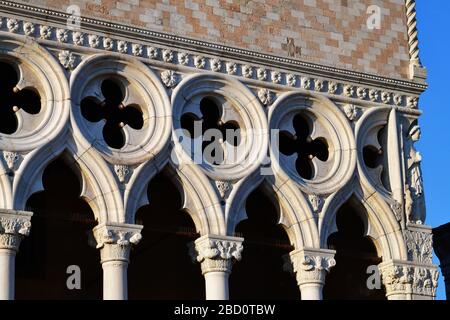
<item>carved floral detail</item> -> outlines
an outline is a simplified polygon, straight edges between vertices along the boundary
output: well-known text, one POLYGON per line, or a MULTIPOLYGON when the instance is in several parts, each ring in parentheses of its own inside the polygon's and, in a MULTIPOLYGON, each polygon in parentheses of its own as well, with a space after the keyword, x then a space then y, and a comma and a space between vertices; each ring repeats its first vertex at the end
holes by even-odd
POLYGON ((133 44, 132 47, 132 52, 134 56, 142 56, 143 52, 143 46, 140 44, 133 44))
POLYGON ((286 81, 288 85, 293 87, 296 86, 297 80, 297 79, 296 75, 292 74, 287 74, 286 79, 286 81))
POLYGON ((258 68, 257 71, 257 76, 258 80, 264 81, 267 80, 267 70, 264 68, 258 68))
POLYGON ((220 72, 222 67, 222 64, 220 60, 215 58, 213 59, 211 59, 210 62, 211 70, 215 72, 220 72))
POLYGON ((43 39, 50 39, 52 35, 52 29, 54 29, 50 26, 48 26, 42 25, 40 28, 40 37, 43 39))
POLYGON ((418 98, 416 97, 408 97, 407 100, 407 107, 413 109, 417 109, 418 107, 418 98))
POLYGON ((391 93, 387 92, 382 92, 381 99, 384 104, 389 104, 391 101, 391 97, 392 97, 391 93))
POLYGON ((328 87, 328 91, 330 94, 334 94, 337 93, 338 87, 338 83, 331 81, 330 83, 329 81, 328 87))
POLYGON ((84 34, 81 32, 77 31, 72 33, 72 39, 74 44, 78 46, 82 46, 84 43, 84 34))
POLYGON ((69 70, 74 69, 76 62, 76 56, 71 52, 67 50, 63 50, 58 54, 58 58, 61 64, 64 68, 69 70))
POLYGON ((105 49, 106 50, 110 51, 114 49, 114 40, 108 37, 107 37, 103 39, 103 45, 105 49))
POLYGON ((395 105, 400 106, 402 105, 403 101, 403 96, 399 94, 395 94, 393 98, 395 105))
POLYGON ((7 24, 6 25, 9 31, 10 32, 14 33, 18 31, 19 27, 19 23, 17 19, 12 18, 8 18, 7 20, 7 24))
POLYGON ((320 196, 313 194, 307 196, 310 202, 314 212, 317 213, 321 212, 324 202, 324 201, 320 196))
POLYGON ((242 75, 246 78, 252 78, 253 74, 253 68, 249 65, 243 65, 242 68, 242 75))
POLYGON ((172 88, 176 86, 178 82, 178 78, 176 73, 174 71, 170 70, 166 70, 161 73, 161 78, 162 82, 166 85, 166 87, 172 88))
POLYGON ((273 101, 274 96, 272 92, 268 89, 264 88, 262 88, 258 90, 258 97, 261 102, 264 105, 270 105, 273 101))
POLYGON ((178 53, 178 60, 181 65, 188 65, 189 63, 189 54, 185 52, 182 52, 178 53))
POLYGON ((396 201, 394 201, 390 206, 395 216, 397 221, 399 221, 399 222, 403 220, 403 216, 404 212, 403 210, 403 206, 400 202, 396 201))
POLYGON ((124 165, 115 165, 114 168, 114 170, 119 180, 122 184, 127 182, 129 177, 131 173, 131 169, 128 166, 124 165))
POLYGON ((158 57, 158 52, 159 54, 158 48, 157 48, 150 46, 151 47, 147 47, 147 54, 150 59, 157 59, 158 57))
POLYGON ((353 97, 355 94, 355 87, 352 85, 344 85, 343 90, 344 95, 348 97, 353 97))
POLYGON ((216 181, 215 183, 220 195, 223 200, 227 199, 233 188, 233 184, 231 182, 227 181, 216 181))
POLYGON ((315 78, 314 83, 315 90, 319 92, 323 90, 324 86, 324 81, 321 79, 316 79, 315 78))
POLYGON ((68 30, 59 28, 56 31, 56 37, 58 41, 62 43, 66 43, 68 41, 68 37, 69 35, 68 30))
POLYGON ((226 70, 229 75, 235 75, 237 72, 237 64, 233 62, 227 62, 226 65, 226 70))
POLYGON ((128 43, 126 41, 122 41, 122 40, 117 42, 117 48, 118 52, 123 53, 127 53, 128 49, 128 43))
POLYGON ((33 23, 29 22, 25 22, 23 25, 23 30, 25 35, 29 36, 34 35, 35 29, 35 27, 33 23))
POLYGON ((367 89, 362 87, 358 87, 357 90, 357 95, 359 99, 366 99, 368 95, 367 89))
POLYGON ((323 256, 319 254, 299 253, 291 253, 291 259, 294 271, 296 274, 297 281, 299 285, 310 283, 320 283, 324 284, 326 275, 330 270, 330 269, 336 265, 336 262, 334 258, 330 256, 323 256))
POLYGON ((301 80, 301 88, 309 90, 310 88, 312 83, 310 78, 306 77, 302 77, 301 80))
POLYGON ((162 52, 162 58, 165 62, 169 62, 168 63, 173 61, 173 52, 169 49, 164 49, 162 52))
POLYGON ((372 102, 376 102, 379 101, 380 97, 380 93, 379 91, 375 89, 371 89, 369 92, 369 98, 372 102))
POLYGON ((15 152, 5 151, 3 151, 3 156, 7 165, 8 169, 14 171, 16 170, 18 165, 19 165, 21 159, 21 155, 15 152))
POLYGON ((350 121, 354 121, 359 118, 360 111, 358 107, 352 104, 345 104, 343 108, 345 114, 350 121))
POLYGON ((194 59, 194 66, 198 69, 203 69, 205 67, 206 61, 204 57, 202 56, 195 56, 194 59))
POLYGON ((88 42, 90 47, 93 48, 98 48, 100 45, 100 37, 97 35, 89 35, 88 38, 88 42))
POLYGON ((276 84, 277 84, 281 83, 282 79, 282 73, 278 71, 272 71, 271 76, 272 82, 276 84))

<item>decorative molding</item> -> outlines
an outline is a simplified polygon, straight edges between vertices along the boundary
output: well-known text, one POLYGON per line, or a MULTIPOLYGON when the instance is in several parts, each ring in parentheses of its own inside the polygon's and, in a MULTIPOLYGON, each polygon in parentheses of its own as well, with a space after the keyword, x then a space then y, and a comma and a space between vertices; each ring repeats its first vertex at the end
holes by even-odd
POLYGON ((166 70, 161 73, 161 79, 165 86, 169 88, 174 88, 178 83, 178 76, 174 71, 170 70, 166 70))
MULTIPOLYGON (((286 57, 281 57, 243 49, 207 42, 129 26, 85 17, 81 17, 80 20, 86 32, 98 32, 111 35, 111 37, 128 37, 141 40, 146 43, 152 43, 160 45, 171 45, 176 48, 181 48, 199 53, 210 54, 264 65, 289 71, 293 71, 303 74, 309 74, 314 77, 323 78, 331 77, 340 79, 346 82, 361 83, 367 86, 373 86, 387 89, 407 92, 414 95, 418 95, 426 89, 427 85, 408 80, 390 78, 377 75, 353 71, 299 60, 286 57)), ((20 17, 36 19, 46 23, 50 22, 58 24, 65 24, 70 14, 9 1, 0 1, 0 12, 16 17, 20 17)), ((410 21, 415 21, 415 11, 409 11, 410 21)), ((243 68, 243 76, 247 78, 251 77, 243 68)), ((415 23, 411 23, 409 28, 414 31, 415 23)), ((173 61, 166 56, 163 61, 169 62, 173 61)), ((111 45, 105 46, 105 50, 112 50, 111 45)), ((49 39, 51 35, 46 32, 45 39, 49 39)), ((414 1, 408 1, 415 4, 414 1)))
POLYGON ((204 274, 210 272, 225 272, 230 273, 231 271, 233 261, 240 261, 243 248, 242 244, 244 239, 240 238, 210 235, 205 235, 195 241, 195 246, 191 246, 190 254, 193 260, 201 263, 202 273, 204 274))
POLYGON ((0 249, 7 249, 12 250, 17 252, 19 248, 22 238, 29 235, 31 227, 31 218, 33 214, 29 212, 8 210, 0 209, 0 249))

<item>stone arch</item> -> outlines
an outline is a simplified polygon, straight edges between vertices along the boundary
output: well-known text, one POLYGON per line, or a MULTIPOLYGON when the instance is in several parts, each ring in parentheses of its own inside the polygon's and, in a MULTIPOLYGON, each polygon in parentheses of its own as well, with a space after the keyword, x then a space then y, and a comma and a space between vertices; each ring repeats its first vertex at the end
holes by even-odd
POLYGON ((18 210, 24 210, 26 205, 27 199, 33 194, 39 191, 43 190, 42 179, 43 172, 49 163, 61 156, 65 157, 71 166, 76 166, 76 171, 80 178, 82 185, 80 197, 84 199, 91 207, 96 219, 99 223, 112 222, 123 222, 123 207, 120 192, 112 172, 102 157, 91 150, 87 150, 80 152, 79 145, 69 137, 64 135, 52 143, 33 151, 25 157, 24 161, 15 175, 13 187, 13 207, 18 210))
POLYGON ((167 170, 170 178, 180 192, 183 203, 183 207, 193 220, 197 230, 202 235, 210 234, 221 235, 226 235, 225 222, 219 200, 212 186, 210 181, 202 171, 196 166, 192 164, 179 166, 177 160, 165 158, 166 160, 160 162, 158 166, 151 162, 148 162, 138 169, 130 180, 129 186, 125 191, 125 199, 126 223, 134 223, 137 210, 144 205, 148 204, 147 193, 147 189, 150 182, 155 175, 162 170, 167 170))
POLYGON ((227 234, 233 235, 236 227, 240 222, 247 219, 247 215, 245 207, 247 198, 257 187, 261 185, 275 206, 279 208, 279 219, 278 224, 282 226, 294 248, 298 250, 304 248, 319 248, 319 236, 314 216, 306 198, 292 182, 288 182, 278 187, 275 182, 273 176, 261 177, 258 172, 243 181, 240 186, 232 191, 236 194, 229 197, 233 197, 233 201, 227 211, 227 234))
POLYGON ((408 258, 400 224, 396 219, 391 209, 382 196, 378 194, 373 190, 362 184, 358 183, 358 178, 356 177, 345 188, 331 196, 331 197, 324 206, 322 218, 319 220, 320 240, 320 244, 322 248, 327 248, 327 240, 330 235, 337 231, 336 222, 336 214, 341 206, 353 197, 364 207, 367 213, 367 217, 363 221, 365 225, 365 236, 369 237, 375 245, 378 253, 383 259, 383 261, 388 261, 393 259, 404 260, 408 258))
POLYGON ((0 133, 0 148, 3 152, 3 158, 10 157, 11 161, 0 161, 0 208, 14 209, 13 188, 10 177, 20 162, 23 155, 50 142, 59 136, 67 124, 69 116, 69 88, 66 73, 53 55, 31 38, 18 35, 4 33, 0 45, 0 61, 14 64, 18 74, 19 81, 16 86, 20 90, 30 88, 38 90, 41 100, 41 110, 31 126, 27 127, 25 122, 30 116, 20 110, 16 113, 19 125, 16 132, 8 135, 0 133))

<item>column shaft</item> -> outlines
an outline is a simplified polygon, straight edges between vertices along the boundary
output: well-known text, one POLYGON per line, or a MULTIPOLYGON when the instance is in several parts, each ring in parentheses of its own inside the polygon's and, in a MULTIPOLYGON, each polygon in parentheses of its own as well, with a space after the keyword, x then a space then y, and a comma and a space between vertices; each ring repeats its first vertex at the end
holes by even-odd
POLYGON ((6 249, 0 249, 0 300, 14 300, 15 278, 15 259, 16 253, 14 250, 6 249))
POLYGON ((110 261, 102 263, 103 273, 103 300, 128 300, 127 276, 128 263, 121 261, 110 261))
POLYGON ((204 275, 205 279, 206 289, 206 300, 229 300, 229 274, 226 272, 219 271, 217 272, 209 272, 204 275))

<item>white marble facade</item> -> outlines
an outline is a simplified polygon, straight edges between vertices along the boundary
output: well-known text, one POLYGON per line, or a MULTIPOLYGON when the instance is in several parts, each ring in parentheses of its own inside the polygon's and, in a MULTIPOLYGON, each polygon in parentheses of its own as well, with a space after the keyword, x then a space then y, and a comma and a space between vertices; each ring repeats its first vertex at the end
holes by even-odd
MULTIPOLYGON (((20 240, 28 234, 33 224, 32 212, 25 212, 26 201, 34 193, 42 189, 42 174, 47 165, 63 153, 73 158, 81 172, 83 186, 82 197, 90 203, 99 224, 93 231, 101 257, 104 275, 104 299, 127 299, 127 268, 130 246, 139 245, 141 226, 135 224, 135 212, 147 201, 146 191, 149 181, 164 167, 171 166, 183 188, 185 210, 189 212, 201 237, 195 242, 193 256, 200 264, 205 280, 207 299, 228 299, 228 278, 233 262, 241 260, 244 239, 234 237, 235 226, 246 218, 245 201, 250 192, 264 180, 274 187, 281 209, 280 223, 284 225, 294 249, 290 256, 303 299, 321 299, 326 274, 335 264, 334 251, 327 249, 327 237, 336 231, 336 213, 339 207, 351 197, 356 197, 367 210, 366 235, 372 239, 383 261, 379 266, 388 299, 431 299, 435 296, 438 272, 432 261, 431 229, 425 225, 424 193, 420 168, 421 156, 413 144, 420 138, 418 98, 426 86, 421 79, 398 80, 331 68, 297 63, 292 60, 218 46, 200 48, 187 38, 167 37, 162 40, 139 29, 123 30, 112 23, 107 37, 101 30, 103 26, 92 20, 79 30, 70 30, 49 10, 45 22, 32 8, 23 18, 9 13, 3 4, 0 11, 0 61, 15 67, 19 76, 17 91, 30 87, 40 94, 42 110, 35 116, 19 108, 15 113, 18 125, 14 133, 0 135, 0 299, 12 299, 14 295, 14 258, 20 251, 20 240), (188 139, 181 130, 181 117, 188 112, 200 115, 200 100, 211 97, 223 109, 221 121, 236 123, 243 133, 238 148, 222 141, 227 161, 222 164, 197 163, 182 140, 188 139), (126 124, 121 125, 124 141, 120 147, 111 147, 102 135, 104 121, 90 122, 83 116, 80 106, 82 99, 91 96, 102 100, 101 83, 109 78, 124 90, 123 106, 140 105, 144 121, 138 130, 126 124), (296 170, 295 155, 282 154, 277 148, 278 130, 294 134, 293 118, 300 113, 311 126, 310 139, 325 140, 330 153, 325 160, 311 154, 312 175, 306 178, 296 170), (377 151, 379 163, 374 167, 365 161, 365 152, 377 151)), ((420 69, 413 60, 414 70, 420 69)))

